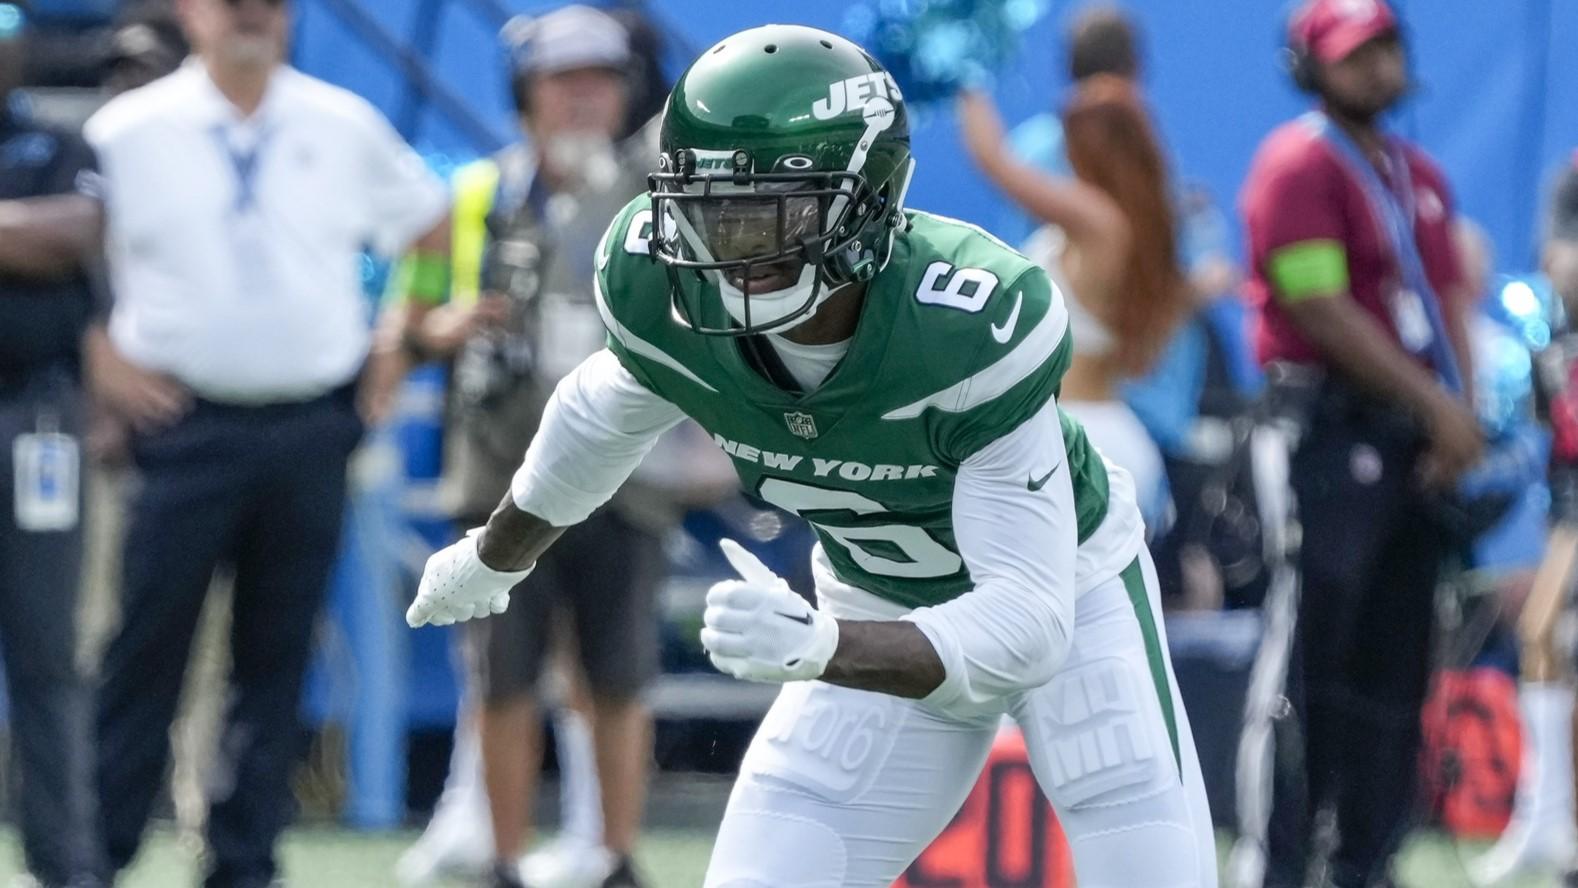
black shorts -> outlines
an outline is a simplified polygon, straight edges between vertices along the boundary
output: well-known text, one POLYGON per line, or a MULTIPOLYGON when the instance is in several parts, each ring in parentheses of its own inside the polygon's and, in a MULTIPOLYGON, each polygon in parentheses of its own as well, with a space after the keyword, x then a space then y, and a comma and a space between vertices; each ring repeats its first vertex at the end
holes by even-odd
POLYGON ((655 598, 665 571, 661 542, 656 536, 631 524, 606 506, 584 522, 568 529, 539 561, 533 573, 514 590, 506 613, 464 623, 467 654, 476 693, 488 704, 533 693, 555 641, 554 632, 572 629, 574 646, 593 696, 604 698, 627 698, 639 695, 655 675, 659 664, 659 634, 655 598))

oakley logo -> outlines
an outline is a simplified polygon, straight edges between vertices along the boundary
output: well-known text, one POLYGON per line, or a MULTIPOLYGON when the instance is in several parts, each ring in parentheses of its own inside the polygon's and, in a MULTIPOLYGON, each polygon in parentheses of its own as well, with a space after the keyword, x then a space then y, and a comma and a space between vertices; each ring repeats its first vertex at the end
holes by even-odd
POLYGON ((830 84, 828 96, 813 103, 812 111, 813 117, 819 120, 827 120, 852 111, 865 112, 868 104, 875 99, 882 99, 890 108, 902 100, 902 95, 894 79, 887 72, 872 72, 830 84))

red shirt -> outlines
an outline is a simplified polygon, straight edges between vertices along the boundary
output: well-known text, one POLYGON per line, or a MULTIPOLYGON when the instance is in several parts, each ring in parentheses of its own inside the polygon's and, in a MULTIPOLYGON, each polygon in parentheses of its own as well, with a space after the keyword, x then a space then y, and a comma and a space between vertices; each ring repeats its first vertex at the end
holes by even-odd
MULTIPOLYGON (((1335 150, 1304 121, 1292 121, 1271 132, 1257 153, 1240 197, 1250 249, 1250 275, 1246 290, 1255 315, 1255 347, 1261 363, 1277 360, 1321 363, 1319 351, 1294 327, 1275 294, 1267 258, 1283 247, 1309 240, 1336 240, 1346 251, 1351 296, 1396 339, 1397 332, 1385 299, 1404 286, 1400 267, 1358 181, 1347 171, 1335 150)), ((1403 149, 1415 194, 1415 236, 1426 272, 1438 300, 1445 301, 1461 281, 1462 270, 1451 234, 1453 207, 1450 192, 1438 167, 1420 150, 1404 143, 1403 149)), ((1382 170, 1382 179, 1395 187, 1397 182, 1382 170)))

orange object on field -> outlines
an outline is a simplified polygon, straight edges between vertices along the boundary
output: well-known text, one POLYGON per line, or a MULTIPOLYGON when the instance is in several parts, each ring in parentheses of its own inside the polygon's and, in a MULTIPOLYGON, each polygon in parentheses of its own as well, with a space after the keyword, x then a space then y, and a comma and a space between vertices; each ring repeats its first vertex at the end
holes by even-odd
POLYGON ((1431 811, 1442 826, 1458 837, 1495 838, 1505 829, 1513 809, 1522 754, 1522 735, 1515 681, 1503 671, 1484 667, 1441 672, 1423 711, 1422 781, 1431 811))
POLYGON ((953 820, 893 888, 1071 888, 1075 885, 1070 853, 1058 822, 1032 776, 1022 735, 1017 728, 1000 732, 978 782, 953 820))

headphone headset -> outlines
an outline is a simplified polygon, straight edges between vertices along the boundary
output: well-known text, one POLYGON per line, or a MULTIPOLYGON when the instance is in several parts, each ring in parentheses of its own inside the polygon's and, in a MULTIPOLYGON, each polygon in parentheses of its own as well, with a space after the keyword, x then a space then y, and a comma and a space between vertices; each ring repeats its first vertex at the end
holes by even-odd
POLYGON ((1314 94, 1319 91, 1318 72, 1314 59, 1307 46, 1301 43, 1290 43, 1281 50, 1281 62, 1296 88, 1303 93, 1314 94))
POLYGON ((1286 71, 1294 86, 1301 92, 1309 94, 1317 93, 1319 88, 1317 67, 1308 45, 1294 37, 1300 16, 1306 13, 1306 2, 1296 2, 1285 8, 1286 14, 1282 16, 1283 26, 1281 35, 1285 43, 1279 54, 1280 66, 1286 71))

